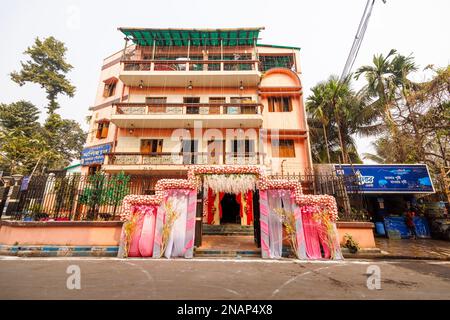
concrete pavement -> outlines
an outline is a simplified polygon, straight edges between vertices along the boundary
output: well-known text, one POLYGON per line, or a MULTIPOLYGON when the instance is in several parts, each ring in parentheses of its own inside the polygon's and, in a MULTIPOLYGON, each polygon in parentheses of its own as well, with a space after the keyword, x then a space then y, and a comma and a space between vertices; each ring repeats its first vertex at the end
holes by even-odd
MULTIPOLYGON (((450 262, 442 261, 413 261, 405 260, 393 261, 362 261, 348 260, 340 262, 329 261, 303 262, 289 260, 273 261, 258 259, 235 260, 219 259, 166 260, 101 258, 34 258, 0 257, 0 299, 247 299, 450 299, 450 262), (69 266, 79 267, 81 289, 67 289, 67 280, 72 274, 67 273, 69 266), (368 290, 367 284, 369 275, 373 273, 373 268, 379 268, 381 289, 368 290)), ((372 275, 370 283, 374 284, 372 275)))

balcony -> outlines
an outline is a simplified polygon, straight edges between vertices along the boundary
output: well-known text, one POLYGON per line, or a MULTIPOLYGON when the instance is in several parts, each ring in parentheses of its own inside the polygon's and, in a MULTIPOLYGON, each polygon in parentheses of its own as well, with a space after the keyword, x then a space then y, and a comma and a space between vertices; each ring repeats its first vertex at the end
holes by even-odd
POLYGON ((187 170, 189 165, 219 165, 223 164, 232 165, 263 165, 265 160, 265 154, 256 152, 246 153, 221 153, 193 152, 178 153, 162 152, 156 153, 113 153, 107 154, 105 159, 104 168, 107 171, 134 170, 144 170, 149 169, 157 171, 161 170, 168 171, 174 171, 187 170))
POLYGON ((139 86, 142 81, 145 86, 156 87, 168 86, 173 87, 185 87, 191 82, 194 87, 238 87, 241 81, 244 86, 255 86, 260 82, 259 60, 122 60, 119 78, 125 85, 132 86, 139 86))
POLYGON ((181 103, 148 104, 142 103, 119 103, 114 105, 113 113, 111 117, 111 122, 122 128, 127 128, 131 127, 138 128, 194 128, 194 121, 201 121, 202 128, 238 128, 242 127, 251 128, 259 128, 263 123, 262 111, 263 105, 255 103, 194 103, 189 104, 181 103))

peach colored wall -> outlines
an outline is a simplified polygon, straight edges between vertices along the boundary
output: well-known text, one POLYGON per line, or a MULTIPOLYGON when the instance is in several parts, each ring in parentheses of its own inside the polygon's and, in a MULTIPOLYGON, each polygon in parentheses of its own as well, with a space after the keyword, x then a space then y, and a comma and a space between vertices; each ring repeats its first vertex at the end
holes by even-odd
MULTIPOLYGON (((0 228, 0 245, 13 245, 17 243, 23 245, 58 245, 62 246, 66 245, 91 246, 115 246, 119 244, 121 229, 119 225, 99 227, 91 226, 47 226, 31 227, 2 225, 0 228)), ((340 227, 338 222, 338 232, 341 245, 343 242, 343 238, 346 233, 351 234, 355 240, 359 242, 361 248, 376 248, 373 232, 371 228, 362 228, 340 227)), ((65 222, 57 222, 61 225, 65 222)))
POLYGON ((114 246, 118 245, 120 238, 121 230, 121 226, 102 227, 70 226, 29 227, 1 225, 0 228, 0 244, 7 245, 13 245, 17 243, 21 245, 41 245, 96 246, 114 246))
POLYGON ((376 248, 375 240, 374 238, 373 229, 371 228, 352 228, 338 227, 338 232, 341 245, 344 243, 344 238, 346 233, 350 234, 353 238, 355 240, 358 242, 361 248, 376 248))
MULTIPOLYGON (((268 99, 258 96, 258 87, 246 87, 242 91, 235 87, 194 87, 192 91, 186 88, 156 87, 149 88, 127 87, 119 80, 113 97, 103 98, 104 80, 114 76, 118 78, 122 66, 118 61, 124 53, 120 50, 104 59, 103 65, 114 63, 101 71, 95 99, 94 107, 119 99, 125 102, 145 102, 145 96, 166 96, 169 103, 182 102, 183 97, 189 97, 196 96, 200 97, 202 103, 207 103, 210 97, 226 97, 228 103, 231 97, 247 96, 264 105, 263 112, 263 128, 284 129, 294 129, 307 130, 302 96, 298 95, 292 98, 294 111, 287 113, 268 112, 268 99)), ((158 133, 152 132, 144 132, 137 130, 132 136, 116 128, 111 122, 107 139, 99 139, 95 138, 97 126, 96 120, 105 118, 110 120, 113 110, 111 104, 93 111, 89 132, 85 147, 114 142, 117 133, 118 142, 116 152, 138 152, 138 142, 132 141, 142 137, 170 136, 160 130, 158 133)), ((260 86, 269 88, 286 87, 299 87, 301 83, 298 77, 300 70, 299 50, 295 49, 267 47, 258 46, 255 50, 259 53, 288 54, 294 53, 297 72, 266 72, 261 79, 260 86)), ((308 149, 308 140, 295 141, 296 158, 286 158, 284 165, 286 172, 293 171, 297 172, 312 166, 308 149)), ((224 53, 231 53, 237 51, 251 53, 256 59, 254 47, 246 47, 230 48, 224 47, 224 53)), ((268 153, 267 159, 271 158, 271 147, 270 141, 259 147, 258 151, 268 153)), ((274 172, 280 172, 280 163, 285 159, 273 158, 271 167, 274 172)), ((191 54, 200 53, 202 48, 191 47, 191 54)), ((171 53, 186 51, 186 48, 171 48, 171 53)), ((136 48, 133 44, 127 48, 127 52, 131 52, 136 48)), ((157 52, 164 52, 165 48, 156 48, 157 52)), ((177 149, 174 143, 165 146, 177 149)), ((83 167, 81 172, 86 173, 89 167, 83 167)), ((146 48, 148 54, 152 48, 146 48)), ((136 52, 138 58, 140 48, 136 52)), ((200 151, 207 151, 204 147, 200 151)), ((216 49, 211 48, 210 53, 216 49)))

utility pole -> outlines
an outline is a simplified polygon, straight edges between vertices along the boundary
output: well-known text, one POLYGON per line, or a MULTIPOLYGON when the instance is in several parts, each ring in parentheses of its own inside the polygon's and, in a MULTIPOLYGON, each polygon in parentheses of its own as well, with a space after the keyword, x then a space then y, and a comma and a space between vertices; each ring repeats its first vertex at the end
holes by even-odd
MULTIPOLYGON (((339 89, 342 84, 350 74, 354 63, 356 59, 364 37, 371 15, 374 5, 376 0, 367 0, 367 2, 362 16, 351 48, 348 56, 343 70, 337 86, 334 93, 332 101, 333 108, 335 111, 335 118, 337 126, 342 159, 342 163, 351 162, 351 160, 348 156, 344 150, 342 135, 339 120, 340 122, 338 110, 336 110, 336 96, 339 89)), ((381 0, 385 3, 386 3, 386 0, 381 0)))

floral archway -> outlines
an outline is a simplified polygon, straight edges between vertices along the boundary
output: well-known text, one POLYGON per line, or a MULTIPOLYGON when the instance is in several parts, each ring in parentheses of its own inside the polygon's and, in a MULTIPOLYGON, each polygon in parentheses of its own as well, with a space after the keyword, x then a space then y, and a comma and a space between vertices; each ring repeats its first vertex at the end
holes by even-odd
MULTIPOLYGON (((326 195, 303 195, 300 181, 279 180, 269 179, 262 168, 257 166, 209 166, 199 165, 190 167, 187 179, 162 179, 157 182, 154 195, 127 195, 123 201, 121 219, 125 222, 122 230, 119 257, 176 257, 193 258, 197 196, 197 190, 202 187, 211 190, 220 196, 220 192, 229 192, 243 194, 249 190, 258 189, 260 193, 261 254, 263 258, 281 259, 282 253, 283 229, 287 233, 293 252, 298 259, 342 259, 336 227, 337 207, 334 197, 326 195), (203 186, 200 178, 203 177, 203 186)), ((208 214, 208 208, 212 208, 207 195, 203 208, 204 213, 208 214)), ((246 221, 248 221, 251 213, 247 211, 246 221)))

